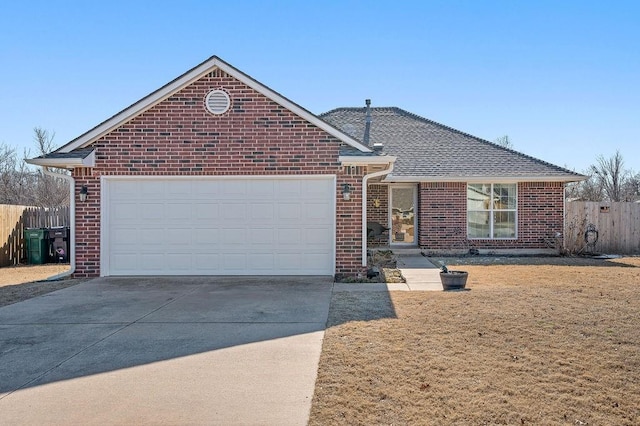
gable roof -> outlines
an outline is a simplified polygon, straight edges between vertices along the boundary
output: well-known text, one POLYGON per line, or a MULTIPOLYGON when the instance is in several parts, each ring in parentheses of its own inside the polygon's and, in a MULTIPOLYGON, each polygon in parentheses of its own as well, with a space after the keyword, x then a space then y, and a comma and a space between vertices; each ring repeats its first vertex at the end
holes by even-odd
POLYGON ((87 147, 101 137, 171 96, 215 69, 220 69, 258 92, 350 146, 361 152, 369 153, 373 151, 356 139, 346 134, 302 107, 269 88, 246 74, 235 68, 216 56, 213 56, 140 100, 131 105, 55 151, 57 153, 69 153, 77 149, 87 147))
MULTIPOLYGON (((562 181, 566 182, 584 180, 584 176, 560 167, 454 129, 395 107, 377 107, 371 109, 370 144, 382 143, 386 153, 397 157, 392 175, 387 177, 385 181, 485 181, 489 179, 496 181, 562 181)), ((355 138, 361 139, 365 131, 365 108, 338 108, 320 115, 322 119, 332 124, 355 138)))

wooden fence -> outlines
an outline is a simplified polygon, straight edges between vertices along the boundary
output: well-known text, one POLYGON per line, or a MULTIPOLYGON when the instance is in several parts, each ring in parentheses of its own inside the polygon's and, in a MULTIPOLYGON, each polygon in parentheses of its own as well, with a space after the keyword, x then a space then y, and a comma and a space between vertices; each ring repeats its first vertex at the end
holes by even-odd
MULTIPOLYGON (((598 253, 617 254, 640 254, 640 203, 622 202, 615 202, 609 203, 575 201, 566 203, 565 218, 565 247, 570 251, 576 253, 588 249, 585 239, 585 234, 589 225, 594 225, 597 232, 597 241, 593 250, 598 253)), ((596 235, 592 232, 589 237, 592 241, 596 235)))
POLYGON ((27 228, 44 228, 64 226, 70 226, 69 207, 49 208, 42 208, 25 206, 9 205, 0 205, 0 242, 2 246, 0 253, 0 267, 11 266, 26 262, 26 249, 24 239, 24 230, 27 228))

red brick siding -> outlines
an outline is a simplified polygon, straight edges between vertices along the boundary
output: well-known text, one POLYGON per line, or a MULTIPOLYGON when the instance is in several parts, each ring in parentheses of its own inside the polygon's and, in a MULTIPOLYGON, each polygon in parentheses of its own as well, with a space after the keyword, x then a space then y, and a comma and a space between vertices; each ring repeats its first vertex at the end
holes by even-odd
POLYGON ((96 165, 89 177, 79 171, 73 171, 77 181, 76 193, 83 184, 88 186, 90 195, 87 202, 77 204, 77 218, 76 277, 98 276, 99 272, 100 240, 100 175, 179 175, 183 176, 206 175, 272 175, 327 174, 337 175, 336 197, 337 201, 336 273, 349 274, 361 271, 361 228, 359 196, 361 192, 361 176, 345 176, 338 162, 340 141, 223 72, 218 70, 202 78, 94 142, 96 153, 96 165), (218 87, 228 92, 232 100, 232 106, 225 114, 218 116, 208 113, 204 106, 204 98, 209 91, 218 87), (346 181, 353 186, 352 200, 342 200, 342 185, 346 181))
MULTIPOLYGON (((373 184, 368 186, 367 191, 367 221, 372 221, 377 222, 384 226, 389 226, 389 221, 388 217, 389 207, 388 203, 389 199, 389 185, 377 185, 373 184), (380 203, 379 207, 375 207, 374 203, 374 199, 378 199, 380 203)), ((389 244, 389 234, 387 230, 380 238, 369 241, 368 246, 371 247, 385 246, 389 244)))
POLYGON ((467 239, 466 192, 467 183, 421 183, 419 193, 419 239, 420 247, 427 250, 458 251, 464 248, 466 244, 477 249, 547 249, 544 239, 558 232, 563 233, 563 211, 564 189, 562 182, 522 182, 518 184, 518 238, 509 240, 467 239))
POLYGON ((336 239, 341 242, 342 247, 338 256, 340 260, 336 265, 336 274, 341 276, 359 274, 365 269, 362 264, 362 179, 367 169, 361 167, 355 168, 345 167, 342 175, 342 179, 338 178, 339 181, 336 196, 338 201, 336 213, 337 219, 336 239), (349 183, 351 187, 350 201, 343 200, 342 189, 342 183, 349 183))

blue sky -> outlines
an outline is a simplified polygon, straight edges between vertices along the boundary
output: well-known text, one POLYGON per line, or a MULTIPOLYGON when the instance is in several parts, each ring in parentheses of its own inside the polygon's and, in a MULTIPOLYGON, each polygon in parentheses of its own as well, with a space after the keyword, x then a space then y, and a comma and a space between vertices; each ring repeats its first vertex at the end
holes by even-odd
POLYGON ((619 149, 628 168, 640 173, 639 137, 640 117, 640 2, 634 1, 413 1, 175 1, 77 2, 53 0, 3 3, 0 13, 0 141, 20 149, 33 146, 33 127, 39 126, 55 132, 55 142, 61 146, 214 54, 316 114, 341 106, 362 106, 368 97, 374 106, 396 106, 490 141, 507 134, 519 151, 580 172, 595 162, 598 155, 609 157, 619 149))

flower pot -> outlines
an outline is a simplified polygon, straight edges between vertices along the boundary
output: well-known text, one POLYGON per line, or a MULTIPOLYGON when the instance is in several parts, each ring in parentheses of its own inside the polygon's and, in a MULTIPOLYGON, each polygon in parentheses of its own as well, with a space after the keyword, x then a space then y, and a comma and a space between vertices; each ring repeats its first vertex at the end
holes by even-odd
POLYGON ((447 273, 441 272, 440 276, 443 288, 444 291, 451 290, 459 290, 465 288, 468 276, 468 272, 462 271, 448 271, 447 273))

